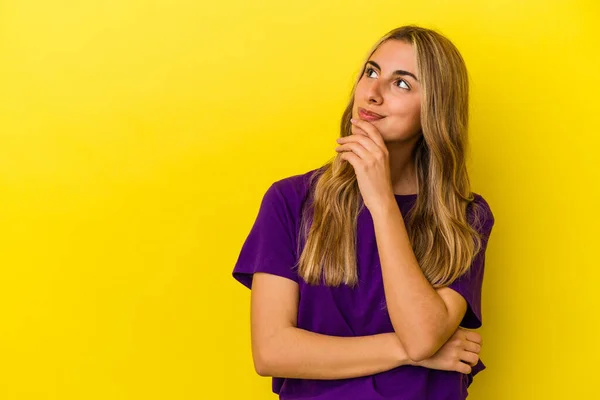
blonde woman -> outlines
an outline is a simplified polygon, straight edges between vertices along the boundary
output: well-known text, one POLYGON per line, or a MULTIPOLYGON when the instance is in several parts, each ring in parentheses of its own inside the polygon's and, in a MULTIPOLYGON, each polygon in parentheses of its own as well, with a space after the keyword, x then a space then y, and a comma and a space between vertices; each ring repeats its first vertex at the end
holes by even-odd
POLYGON ((437 31, 411 25, 391 30, 374 45, 364 63, 342 117, 336 157, 320 168, 274 182, 265 193, 255 222, 247 238, 233 271, 233 277, 251 290, 251 339, 254 364, 258 375, 272 377, 272 389, 282 399, 356 400, 379 399, 418 400, 433 399, 466 399, 473 376, 486 367, 479 359, 482 342, 481 335, 471 330, 482 325, 481 302, 485 251, 495 218, 483 197, 471 191, 466 165, 468 114, 468 76, 464 61, 455 46, 437 31))

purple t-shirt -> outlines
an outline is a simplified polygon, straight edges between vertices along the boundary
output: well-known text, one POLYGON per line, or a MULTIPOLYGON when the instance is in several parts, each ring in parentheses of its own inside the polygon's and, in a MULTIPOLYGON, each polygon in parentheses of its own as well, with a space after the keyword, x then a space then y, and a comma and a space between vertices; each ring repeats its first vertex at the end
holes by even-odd
MULTIPOLYGON (((333 336, 361 336, 395 332, 385 306, 385 296, 373 222, 369 209, 364 207, 359 215, 357 225, 357 261, 359 285, 353 289, 343 284, 338 287, 312 286, 300 279, 294 267, 300 255, 296 248, 302 204, 309 195, 308 178, 319 169, 314 169, 303 174, 288 177, 275 182, 270 186, 263 197, 257 217, 243 245, 233 271, 233 277, 247 287, 251 289, 253 272, 265 272, 288 278, 299 284, 300 298, 298 308, 297 326, 302 329, 333 336)), ((336 400, 340 399, 355 400, 393 399, 402 400, 454 400, 465 399, 474 375, 487 367, 480 360, 469 375, 454 371, 436 370, 418 366, 405 365, 383 372, 367 376, 335 380, 286 378, 272 377, 272 390, 282 399, 336 400)), ((482 325, 481 308, 481 294, 484 271, 485 248, 494 222, 494 217, 486 201, 479 194, 474 194, 476 202, 483 206, 483 224, 480 230, 483 234, 483 249, 475 258, 472 268, 449 286, 465 298, 468 305, 466 314, 460 325, 469 329, 477 329, 482 325)), ((395 195, 401 214, 405 216, 415 202, 417 194, 395 195)))

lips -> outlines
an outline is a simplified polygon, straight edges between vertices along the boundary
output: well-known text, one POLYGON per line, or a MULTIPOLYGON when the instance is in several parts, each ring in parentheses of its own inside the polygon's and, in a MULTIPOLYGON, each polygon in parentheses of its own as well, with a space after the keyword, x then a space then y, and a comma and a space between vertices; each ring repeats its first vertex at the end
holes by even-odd
POLYGON ((361 119, 371 121, 380 119, 385 117, 381 115, 367 110, 363 108, 359 107, 358 110, 359 115, 361 119))

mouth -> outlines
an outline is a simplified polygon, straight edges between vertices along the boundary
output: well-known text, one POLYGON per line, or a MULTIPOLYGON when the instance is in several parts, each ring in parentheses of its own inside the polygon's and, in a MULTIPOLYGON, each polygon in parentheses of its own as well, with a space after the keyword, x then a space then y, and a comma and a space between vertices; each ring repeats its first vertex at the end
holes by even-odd
POLYGON ((359 117, 364 120, 371 121, 378 120, 383 118, 385 117, 381 115, 371 111, 369 111, 359 106, 358 111, 359 117))

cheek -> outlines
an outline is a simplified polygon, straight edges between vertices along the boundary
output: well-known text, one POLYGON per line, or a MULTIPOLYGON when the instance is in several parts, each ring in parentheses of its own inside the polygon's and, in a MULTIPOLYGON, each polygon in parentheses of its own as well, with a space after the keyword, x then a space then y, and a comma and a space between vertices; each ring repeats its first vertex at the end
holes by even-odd
POLYGON ((397 112, 381 121, 382 123, 381 128, 387 131, 394 132, 402 131, 403 132, 411 132, 420 128, 420 108, 410 110, 404 110, 400 112, 397 112))
POLYGON ((396 113, 389 119, 389 123, 396 125, 413 125, 415 121, 420 121, 420 115, 419 110, 405 110, 396 113))
POLYGON ((412 102, 409 104, 405 104, 399 108, 395 114, 395 118, 397 122, 409 125, 413 125, 416 123, 420 123, 420 104, 416 104, 412 102))

